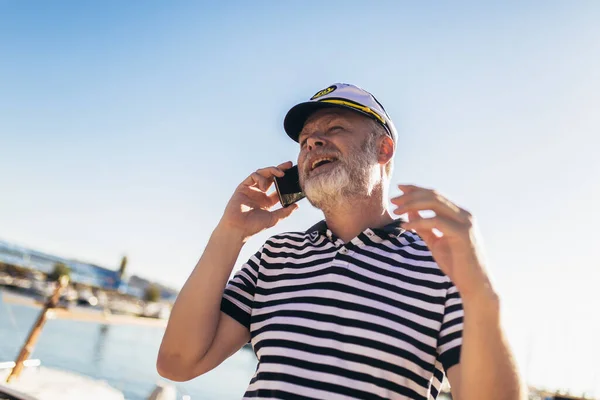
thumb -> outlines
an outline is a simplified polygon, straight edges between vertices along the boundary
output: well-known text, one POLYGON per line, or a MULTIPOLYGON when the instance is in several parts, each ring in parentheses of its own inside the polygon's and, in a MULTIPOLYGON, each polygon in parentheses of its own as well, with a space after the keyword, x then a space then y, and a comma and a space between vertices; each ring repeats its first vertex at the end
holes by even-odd
MULTIPOLYGON (((427 245, 429 248, 437 238, 431 229, 414 229, 427 245)), ((408 213, 409 223, 404 225, 410 230, 411 223, 413 224, 424 219, 418 212, 414 211, 408 213)))
POLYGON ((276 210, 271 213, 272 222, 272 226, 273 226, 282 220, 288 217, 297 209, 298 209, 298 205, 297 204, 293 204, 289 206, 282 208, 276 210))
POLYGON ((422 218, 421 217, 420 214, 416 211, 409 211, 407 217, 408 215, 408 218, 409 222, 413 222, 418 220, 422 218))

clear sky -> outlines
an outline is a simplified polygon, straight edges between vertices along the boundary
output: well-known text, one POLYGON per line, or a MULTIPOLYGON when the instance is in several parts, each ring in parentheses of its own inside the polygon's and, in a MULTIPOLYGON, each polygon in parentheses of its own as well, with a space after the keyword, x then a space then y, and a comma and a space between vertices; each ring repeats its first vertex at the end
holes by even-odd
MULTIPOLYGON (((489 267, 504 301, 507 330, 522 368, 530 383, 600 395, 600 312, 599 285, 600 167, 600 1, 475 2, 321 1, 286 2, 40 1, 0 1, 0 239, 117 269, 122 254, 130 258, 130 272, 180 287, 198 259, 236 184, 257 168, 296 159, 297 145, 285 136, 281 123, 289 107, 336 81, 355 83, 374 93, 384 105, 400 132, 393 183, 413 183, 438 189, 477 216, 489 259, 489 267)), ((275 228, 251 239, 237 262, 244 262, 270 234, 285 230, 304 230, 322 217, 305 200, 295 215, 275 228)))

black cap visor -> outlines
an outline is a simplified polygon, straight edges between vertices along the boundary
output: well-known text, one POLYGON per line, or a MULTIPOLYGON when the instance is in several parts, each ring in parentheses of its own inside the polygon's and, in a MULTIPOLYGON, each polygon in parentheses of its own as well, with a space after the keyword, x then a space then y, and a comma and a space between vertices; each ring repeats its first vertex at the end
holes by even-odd
POLYGON ((375 118, 367 113, 361 111, 354 108, 342 105, 328 103, 316 101, 301 103, 291 108, 284 119, 284 128, 289 137, 298 143, 299 136, 303 128, 306 121, 310 115, 319 110, 329 108, 341 108, 354 111, 375 120, 375 118))

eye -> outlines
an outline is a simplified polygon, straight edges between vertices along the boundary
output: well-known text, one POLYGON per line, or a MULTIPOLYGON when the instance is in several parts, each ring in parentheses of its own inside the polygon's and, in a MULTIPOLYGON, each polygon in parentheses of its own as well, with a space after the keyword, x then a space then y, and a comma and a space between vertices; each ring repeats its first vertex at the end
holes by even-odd
POLYGON ((307 141, 308 140, 304 139, 300 142, 300 147, 303 148, 304 148, 305 145, 307 141))

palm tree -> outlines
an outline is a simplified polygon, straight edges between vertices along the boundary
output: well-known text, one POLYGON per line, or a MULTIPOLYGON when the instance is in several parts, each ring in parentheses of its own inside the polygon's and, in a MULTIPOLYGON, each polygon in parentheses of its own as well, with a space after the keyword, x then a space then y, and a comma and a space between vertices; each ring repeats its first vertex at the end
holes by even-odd
POLYGON ((47 279, 50 281, 57 281, 63 276, 71 277, 70 276, 71 269, 65 264, 61 262, 59 262, 54 265, 54 269, 51 273, 47 275, 47 279))
POLYGON ((125 273, 128 261, 128 260, 127 256, 123 256, 121 262, 119 270, 119 279, 122 280, 125 273))
POLYGON ((153 284, 147 286, 144 293, 144 301, 149 302, 157 302, 161 297, 161 292, 159 287, 153 284))

